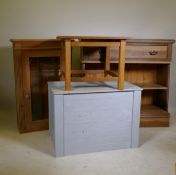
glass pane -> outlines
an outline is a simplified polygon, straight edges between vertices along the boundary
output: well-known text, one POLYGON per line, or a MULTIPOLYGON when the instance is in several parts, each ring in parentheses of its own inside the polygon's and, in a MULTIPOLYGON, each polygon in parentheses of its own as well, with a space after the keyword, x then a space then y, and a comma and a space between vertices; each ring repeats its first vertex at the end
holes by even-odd
POLYGON ((44 119, 48 118, 48 87, 47 82, 50 81, 55 81, 59 80, 58 72, 59 68, 59 58, 55 57, 31 57, 29 61, 30 61, 30 73, 31 93, 31 97, 32 117, 32 121, 44 119))

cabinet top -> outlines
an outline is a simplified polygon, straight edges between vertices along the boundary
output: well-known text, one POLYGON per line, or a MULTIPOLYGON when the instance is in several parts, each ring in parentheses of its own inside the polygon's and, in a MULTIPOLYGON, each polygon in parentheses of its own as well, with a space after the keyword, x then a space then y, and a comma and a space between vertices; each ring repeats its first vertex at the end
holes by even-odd
POLYGON ((82 40, 80 39, 85 40, 126 40, 131 38, 127 37, 122 37, 108 36, 57 36, 56 39, 61 40, 82 40))
POLYGON ((39 49, 43 50, 54 49, 60 49, 60 41, 55 39, 12 39, 10 40, 13 44, 13 48, 16 50, 35 50, 39 49))
POLYGON ((101 40, 127 40, 128 43, 140 43, 145 42, 143 43, 147 42, 150 43, 148 42, 155 43, 175 43, 175 40, 173 39, 139 39, 123 37, 104 36, 57 36, 56 39, 10 39, 10 42, 15 43, 13 44, 18 43, 37 43, 50 42, 54 42, 56 43, 60 41, 58 40, 67 39, 77 39, 94 40, 98 40, 96 39, 101 40))
POLYGON ((52 42, 50 41, 54 42, 58 42, 57 41, 56 39, 10 39, 10 42, 14 43, 19 42, 52 42))
POLYGON ((97 36, 58 36, 57 39, 13 39, 9 40, 13 43, 13 48, 16 50, 21 50, 40 49, 60 49, 61 47, 61 40, 77 40, 82 39, 85 41, 98 41, 96 40, 103 41, 115 41, 126 40, 128 46, 129 45, 157 45, 155 44, 164 45, 172 44, 176 41, 175 40, 169 39, 135 39, 123 37, 97 36))
POLYGON ((171 44, 175 43, 175 40, 173 39, 127 39, 127 43, 171 43, 171 44))

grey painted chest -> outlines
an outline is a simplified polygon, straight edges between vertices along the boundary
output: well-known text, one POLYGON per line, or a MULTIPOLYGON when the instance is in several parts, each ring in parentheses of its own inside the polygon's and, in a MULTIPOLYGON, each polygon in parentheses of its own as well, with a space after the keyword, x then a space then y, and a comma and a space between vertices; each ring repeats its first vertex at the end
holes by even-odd
POLYGON ((64 82, 49 82, 49 130, 54 144, 56 157, 59 157, 67 155, 94 152, 108 150, 137 147, 139 138, 139 127, 140 113, 141 91, 142 89, 129 83, 125 83, 125 89, 120 91, 116 89, 116 82, 100 83, 98 82, 94 83, 76 82, 72 83, 72 91, 64 91, 64 82))

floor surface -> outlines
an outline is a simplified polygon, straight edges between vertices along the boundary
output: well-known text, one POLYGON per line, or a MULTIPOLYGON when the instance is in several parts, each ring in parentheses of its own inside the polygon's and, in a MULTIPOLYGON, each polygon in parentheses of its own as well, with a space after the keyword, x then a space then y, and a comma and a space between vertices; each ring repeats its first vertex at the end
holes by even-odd
POLYGON ((54 158, 54 151, 50 137, 47 131, 36 132, 24 134, 19 134, 16 127, 16 120, 14 112, 0 111, 0 175, 175 175, 175 171, 174 167, 176 160, 176 124, 173 120, 170 128, 140 128, 140 144, 139 148, 133 149, 125 149, 78 155, 68 156, 61 158, 54 158))

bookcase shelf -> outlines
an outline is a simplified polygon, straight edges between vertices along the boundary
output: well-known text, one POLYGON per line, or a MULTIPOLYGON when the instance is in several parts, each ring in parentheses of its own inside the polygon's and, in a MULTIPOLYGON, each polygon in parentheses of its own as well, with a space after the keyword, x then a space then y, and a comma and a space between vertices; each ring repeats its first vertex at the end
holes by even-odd
MULTIPOLYGON (((172 53, 172 45, 174 42, 174 40, 158 40, 160 39, 155 40, 145 39, 146 40, 140 39, 131 39, 127 40, 125 68, 125 80, 143 88, 142 96, 141 109, 141 119, 140 123, 142 127, 160 127, 169 126, 169 119, 170 115, 168 111, 169 91, 170 72, 170 68, 172 53)), ((104 60, 103 56, 105 55, 105 50, 99 48, 101 54, 97 54, 98 51, 94 51, 95 54, 90 54, 87 56, 83 56, 82 63, 83 67, 88 70, 93 69, 98 69, 102 68, 104 60)), ((118 67, 118 56, 119 52, 117 48, 111 48, 111 69, 114 70, 118 67)), ((96 76, 101 76, 101 73, 96 76)))
POLYGON ((167 90, 168 88, 169 87, 165 86, 155 83, 135 83, 136 85, 142 88, 144 89, 142 90, 160 90, 158 89, 163 90, 167 90))
POLYGON ((142 105, 141 108, 141 117, 169 117, 169 113, 165 110, 160 107, 159 107, 155 105, 142 105))
POLYGON ((160 107, 159 107, 155 105, 142 105, 141 108, 141 118, 140 123, 141 127, 146 127, 150 126, 155 127, 168 127, 169 125, 169 120, 170 116, 169 112, 168 112, 160 107))
MULTIPOLYGON (((139 60, 133 61, 135 60, 127 60, 124 62, 132 64, 171 64, 171 61, 147 61, 139 60)), ((96 60, 84 60, 83 59, 82 64, 97 63, 104 63, 104 61, 96 60)), ((111 63, 116 63, 117 65, 118 61, 115 61, 111 60, 111 63)))

